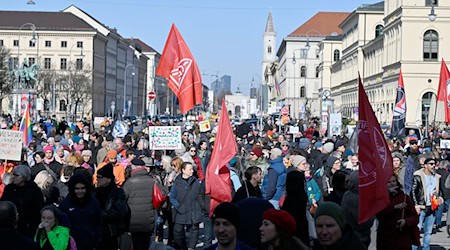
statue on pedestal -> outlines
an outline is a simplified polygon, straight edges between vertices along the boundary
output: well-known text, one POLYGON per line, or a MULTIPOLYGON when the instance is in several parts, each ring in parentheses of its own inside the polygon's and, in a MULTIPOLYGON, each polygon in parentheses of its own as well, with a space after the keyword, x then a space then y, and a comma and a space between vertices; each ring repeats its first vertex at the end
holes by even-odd
POLYGON ((37 80, 36 78, 40 67, 39 65, 35 63, 30 66, 27 60, 28 59, 25 59, 21 66, 14 72, 15 74, 16 79, 18 79, 18 89, 34 89, 37 80))

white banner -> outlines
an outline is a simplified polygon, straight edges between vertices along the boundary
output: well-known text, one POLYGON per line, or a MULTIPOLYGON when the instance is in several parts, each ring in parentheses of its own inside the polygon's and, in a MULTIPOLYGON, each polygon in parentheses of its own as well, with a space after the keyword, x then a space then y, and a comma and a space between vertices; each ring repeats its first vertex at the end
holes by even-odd
POLYGON ((0 132, 0 159, 5 160, 21 161, 21 157, 23 138, 23 132, 19 131, 1 129, 0 132))
POLYGON ((174 150, 182 148, 181 136, 182 132, 180 126, 149 126, 149 145, 151 150, 174 150))

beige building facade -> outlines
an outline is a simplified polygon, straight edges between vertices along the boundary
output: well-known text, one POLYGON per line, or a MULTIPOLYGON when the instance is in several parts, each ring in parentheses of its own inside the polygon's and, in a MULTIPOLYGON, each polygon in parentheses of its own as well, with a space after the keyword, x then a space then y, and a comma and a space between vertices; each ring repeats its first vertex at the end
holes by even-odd
MULTIPOLYGON (((330 69, 331 78, 322 77, 322 87, 330 86, 331 94, 336 110, 342 113, 344 117, 356 120, 358 116, 358 104, 357 87, 358 71, 362 78, 364 86, 375 113, 380 123, 391 124, 400 69, 403 73, 407 106, 406 121, 407 125, 426 125, 442 119, 440 112, 435 112, 435 102, 439 79, 439 74, 441 58, 450 58, 450 48, 443 45, 449 43, 449 39, 445 34, 450 29, 450 24, 447 18, 450 14, 450 3, 440 1, 434 6, 436 18, 433 22, 429 17, 431 11, 431 0, 409 0, 403 1, 387 0, 376 4, 361 6, 354 11, 340 26, 344 33, 341 41, 342 53, 340 59, 332 64, 330 69)), ((332 46, 336 46, 333 41, 325 39, 321 46, 323 55, 327 55, 330 61, 329 49, 332 46)), ((327 76, 328 70, 323 66, 322 76, 327 76)), ((325 65, 325 58, 321 64, 325 65)))

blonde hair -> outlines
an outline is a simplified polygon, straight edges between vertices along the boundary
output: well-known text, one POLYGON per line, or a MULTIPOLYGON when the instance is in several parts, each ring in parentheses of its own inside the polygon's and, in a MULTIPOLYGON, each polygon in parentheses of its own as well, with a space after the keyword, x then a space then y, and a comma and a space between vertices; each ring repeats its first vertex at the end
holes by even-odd
POLYGON ((66 162, 67 165, 72 166, 78 167, 81 163, 83 160, 79 153, 72 153, 67 157, 66 162))
POLYGON ((41 190, 47 189, 53 182, 54 181, 52 176, 50 175, 48 171, 44 170, 41 170, 36 176, 34 180, 34 181, 41 190))

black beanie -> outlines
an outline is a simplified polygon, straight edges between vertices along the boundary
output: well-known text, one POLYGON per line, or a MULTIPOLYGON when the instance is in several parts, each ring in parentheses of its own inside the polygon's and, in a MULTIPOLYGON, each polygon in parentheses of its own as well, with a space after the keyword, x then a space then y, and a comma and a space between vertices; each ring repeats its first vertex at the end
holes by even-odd
POLYGON ((234 225, 236 229, 239 229, 240 223, 240 219, 239 208, 235 205, 231 203, 227 202, 223 202, 216 207, 212 216, 213 223, 217 218, 227 219, 225 220, 227 220, 234 225))
POLYGON ((97 176, 100 175, 106 178, 114 179, 113 166, 111 163, 109 163, 107 164, 101 168, 97 170, 97 176))

